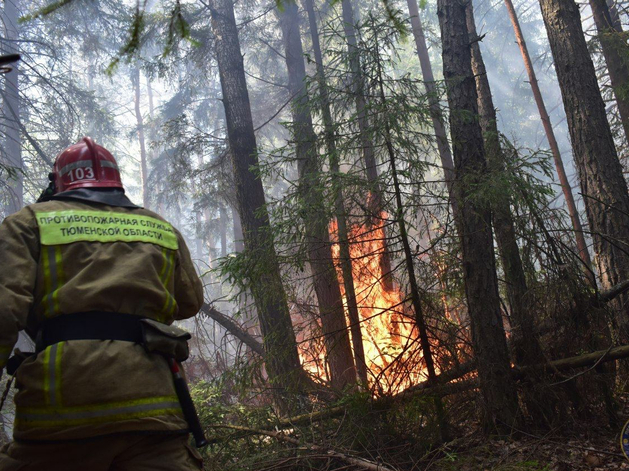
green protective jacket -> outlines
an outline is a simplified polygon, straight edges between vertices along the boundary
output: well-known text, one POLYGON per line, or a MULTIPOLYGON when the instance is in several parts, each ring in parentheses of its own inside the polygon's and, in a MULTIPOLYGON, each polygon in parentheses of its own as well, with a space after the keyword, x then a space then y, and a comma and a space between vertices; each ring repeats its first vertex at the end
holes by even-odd
MULTIPOLYGON (((145 209, 120 207, 77 201, 49 201, 29 206, 6 218, 0 226, 0 372, 5 365, 21 329, 34 333, 45 319, 68 314, 95 311, 125 313, 151 318, 170 325, 174 320, 190 318, 198 312, 203 300, 203 290, 182 235, 157 214, 145 209)), ((18 440, 61 440, 83 438, 130 431, 179 431, 187 428, 177 399, 167 361, 162 356, 146 353, 141 345, 130 342, 107 340, 71 340, 52 345, 22 364, 16 374, 16 409, 14 438, 18 440)))

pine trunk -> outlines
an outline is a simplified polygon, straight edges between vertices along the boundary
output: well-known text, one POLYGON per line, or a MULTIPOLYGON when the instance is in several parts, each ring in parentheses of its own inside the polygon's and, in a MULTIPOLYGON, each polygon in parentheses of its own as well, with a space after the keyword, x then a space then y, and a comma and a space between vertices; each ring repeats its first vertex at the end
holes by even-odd
POLYGON ((225 206, 222 204, 220 204, 219 209, 219 220, 220 242, 220 257, 227 257, 227 212, 225 206))
MULTIPOLYGON (((400 239, 402 243, 406 267, 409 280, 409 285, 412 305, 416 323, 419 333, 421 350, 426 367, 428 383, 436 383, 437 377, 431 344, 428 335, 427 324, 425 320, 419 288, 415 273, 414 257, 410 244, 404 217, 404 206, 402 198, 402 191, 398 176, 396 156, 391 137, 391 124, 386 120, 385 125, 385 143, 389 159, 389 163, 393 179, 396 204, 396 214, 395 219, 398 226, 400 239)), ((444 442, 450 440, 448 425, 445 418, 443 403, 440 397, 434 397, 434 404, 441 437, 444 442)), ((378 61, 377 70, 378 84, 381 102, 381 106, 385 107, 387 99, 385 94, 380 60, 378 61)), ((375 43, 376 50, 379 44, 375 43)))
MULTIPOLYGON (((23 205, 23 176, 22 172, 23 166, 21 151, 20 112, 20 106, 18 82, 19 69, 17 64, 12 64, 13 70, 4 75, 4 90, 2 90, 2 121, 0 122, 4 136, 4 144, 0 150, 0 157, 5 165, 13 170, 8 180, 8 191, 5 209, 5 215, 11 214, 20 210, 23 205)), ((0 38, 1 53, 7 54, 20 52, 17 47, 19 14, 15 1, 5 1, 0 23, 4 26, 4 38, 0 38)))
POLYGON ((244 238, 241 220, 236 207, 232 207, 233 234, 234 242, 234 253, 241 253, 244 249, 244 238))
POLYGON ((292 132, 296 145, 296 154, 299 176, 299 191, 303 205, 302 212, 304 220, 307 249, 317 299, 329 366, 332 386, 340 390, 356 383, 356 374, 345 317, 341 292, 332 257, 332 247, 328 230, 328 221, 323 203, 324 199, 316 143, 317 137, 314 131, 306 87, 306 74, 300 32, 300 21, 297 4, 291 1, 284 3, 278 13, 283 39, 288 75, 288 88, 291 96, 292 132))
MULTIPOLYGON (((348 50, 352 87, 351 91, 354 95, 363 159, 367 180, 370 186, 370 192, 368 204, 370 220, 380 221, 383 206, 382 191, 379 184, 376 159, 366 110, 367 106, 364 85, 364 79, 361 69, 359 53, 357 45, 357 34, 355 26, 355 18, 351 0, 342 0, 342 19, 348 50)), ((389 255, 387 241, 383 240, 384 250, 381 256, 380 263, 383 275, 382 282, 387 290, 393 290, 390 254, 389 255)))
MULTIPOLYGON (((543 16, 547 31, 564 104, 576 164, 597 259, 602 288, 606 290, 627 279, 629 271, 629 195, 608 122, 604 103, 599 90, 594 67, 587 48, 578 7, 573 0, 540 0, 543 16)), ((629 339, 629 295, 625 294, 614 302, 619 311, 619 322, 622 339, 629 339)))
POLYGON ((446 184, 453 212, 456 212, 456 203, 453 197, 454 167, 452 155, 443 121, 443 117, 439 100, 439 93, 436 86, 425 37, 419 14, 417 0, 407 0, 411 22, 411 26, 414 37, 430 108, 430 113, 446 184))
POLYGON ((622 25, 618 11, 616 5, 615 0, 606 0, 606 4, 610 13, 613 28, 618 32, 621 33, 623 32, 622 25))
POLYGON ((507 432, 518 422, 518 405, 515 385, 510 376, 510 364, 505 334, 501 316, 499 295, 493 248, 490 210, 478 205, 472 193, 486 171, 482 131, 477 121, 467 117, 478 115, 476 86, 471 67, 471 54, 466 22, 466 3, 450 0, 438 0, 438 13, 442 37, 444 77, 446 81, 456 177, 454 189, 460 211, 459 229, 461 233, 463 270, 474 352, 477 360, 480 384, 487 416, 486 424, 489 429, 507 432))
POLYGON ((562 189, 574 231, 579 255, 585 266, 590 283, 595 287, 596 283, 591 271, 592 264, 583 232, 582 226, 570 184, 567 177, 564 167, 558 144, 556 140, 551 122, 544 103, 530 56, 526 45, 515 9, 511 0, 505 0, 505 4, 514 29, 516 39, 520 49, 534 97, 551 150, 562 189))
POLYGON ((233 167, 238 212, 242 223, 245 248, 251 265, 248 273, 251 290, 257 309, 266 355, 266 369, 273 386, 281 390, 292 390, 303 387, 303 372, 301 368, 293 329, 270 227, 270 222, 265 206, 265 197, 261 179, 251 170, 258 166, 257 146, 254 130, 242 56, 232 0, 214 0, 211 4, 212 27, 215 35, 215 42, 230 151, 233 167))
POLYGON ((607 67, 611 84, 616 100, 620 117, 626 138, 629 139, 629 51, 620 23, 616 25, 620 30, 616 29, 608 6, 605 0, 589 0, 597 30, 600 43, 607 67))
POLYGON ((350 253, 348 229, 342 187, 338 154, 336 146, 336 137, 331 112, 331 108, 323 64, 321 49, 313 2, 312 0, 303 0, 308 14, 313 49, 315 58, 322 116, 324 127, 324 137, 329 158, 329 162, 335 198, 335 212, 338 229, 338 238, 340 262, 348 314, 355 365, 359 381, 364 386, 368 386, 368 376, 362 337, 361 325, 354 286, 352 262, 350 253))
MULTIPOLYGON (((501 198, 493 203, 493 220, 498 248, 503 267, 508 301, 511 314, 512 338, 511 342, 515 364, 520 365, 530 365, 544 362, 544 357, 535 331, 533 315, 528 308, 532 304, 527 295, 528 288, 519 250, 509 198, 501 198)), ((497 118, 486 70, 482 56, 475 24, 472 3, 470 2, 467 9, 467 24, 470 37, 472 68, 475 77, 478 97, 479 120, 483 134, 485 149, 489 172, 497 178, 503 178, 505 167, 504 157, 497 125, 497 118)))
POLYGON ((140 173, 142 188, 143 207, 147 208, 149 207, 148 174, 147 153, 145 139, 145 131, 144 122, 141 110, 141 94, 140 71, 137 67, 132 70, 132 76, 131 78, 134 91, 134 105, 140 149, 140 173))

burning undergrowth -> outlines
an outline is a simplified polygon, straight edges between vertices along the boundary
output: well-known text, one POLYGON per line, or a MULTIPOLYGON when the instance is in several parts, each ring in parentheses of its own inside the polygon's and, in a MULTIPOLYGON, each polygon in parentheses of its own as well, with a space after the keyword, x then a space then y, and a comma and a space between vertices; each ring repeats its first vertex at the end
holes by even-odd
MULTIPOLYGON (((349 308, 348 294, 344 284, 341 244, 345 241, 340 240, 337 221, 332 221, 329 226, 332 244, 332 254, 343 299, 347 325, 351 336, 361 336, 369 389, 377 396, 397 393, 427 378, 419 343, 419 336, 406 295, 387 267, 385 258, 389 256, 386 244, 387 239, 385 231, 388 216, 384 214, 370 224, 354 224, 349 227, 347 240, 351 262, 351 272, 360 329, 353 328, 349 308)), ((302 328, 298 334, 302 364, 314 376, 326 381, 329 377, 325 363, 325 352, 322 338, 314 332, 319 329, 302 328)), ((304 314, 293 313, 293 320, 296 325, 308 324, 304 314)), ((355 362, 363 361, 353 348, 355 362)))

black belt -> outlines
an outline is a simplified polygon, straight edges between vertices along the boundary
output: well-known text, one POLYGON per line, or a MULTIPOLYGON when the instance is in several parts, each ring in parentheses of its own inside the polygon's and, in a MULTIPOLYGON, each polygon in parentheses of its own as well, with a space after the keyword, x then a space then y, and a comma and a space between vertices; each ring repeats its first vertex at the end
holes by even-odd
POLYGON ((68 340, 117 340, 138 343, 143 343, 143 338, 140 320, 146 317, 128 314, 99 311, 89 311, 62 315, 45 320, 37 332, 36 339, 35 352, 21 352, 9 358, 6 367, 8 374, 13 375, 24 360, 35 355, 50 346, 68 340))
POLYGON ((142 333, 140 321, 144 317, 130 314, 94 311, 68 314, 64 314, 44 321, 38 332, 36 339, 36 351, 41 352, 47 347, 63 341, 74 340, 117 340, 138 343, 142 343, 142 333))

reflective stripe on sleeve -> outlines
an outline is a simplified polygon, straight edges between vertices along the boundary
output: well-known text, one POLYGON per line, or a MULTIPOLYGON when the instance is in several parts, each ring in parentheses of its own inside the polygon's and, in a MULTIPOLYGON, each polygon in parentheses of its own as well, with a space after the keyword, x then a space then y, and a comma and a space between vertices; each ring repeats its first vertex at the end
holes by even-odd
POLYGON ((59 303, 59 290, 65 282, 65 273, 63 267, 62 255, 60 246, 48 246, 43 254, 44 287, 45 291, 43 299, 44 311, 44 316, 49 317, 54 316, 60 312, 59 303))
POLYGON ((138 400, 78 407, 42 408, 19 408, 16 412, 16 428, 18 422, 20 428, 37 427, 49 427, 72 426, 86 424, 112 422, 127 420, 137 418, 164 415, 181 415, 181 408, 176 396, 148 398, 138 400))
POLYGON ((99 242, 103 243, 120 242, 140 242, 151 243, 172 250, 178 250, 178 240, 173 227, 167 222, 148 216, 125 213, 98 211, 89 211, 67 210, 36 213, 36 218, 40 233, 40 240, 43 245, 63 245, 78 242, 99 242))
POLYGON ((159 319, 157 320, 163 321, 167 320, 169 316, 171 316, 175 309, 176 303, 174 298, 168 289, 169 283, 173 275, 175 263, 175 251, 163 249, 162 251, 164 258, 164 264, 160 273, 160 277, 166 296, 164 303, 160 311, 159 319))
POLYGON ((44 361, 43 365, 44 369, 44 386, 43 386, 46 404, 53 407, 61 406, 61 361, 64 342, 61 342, 47 347, 44 352, 44 361))

